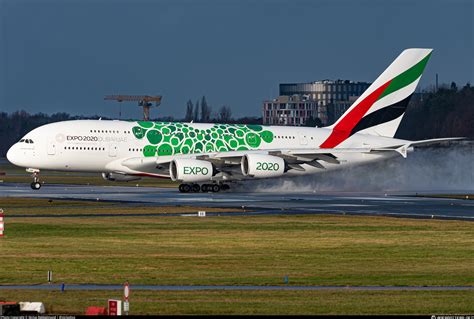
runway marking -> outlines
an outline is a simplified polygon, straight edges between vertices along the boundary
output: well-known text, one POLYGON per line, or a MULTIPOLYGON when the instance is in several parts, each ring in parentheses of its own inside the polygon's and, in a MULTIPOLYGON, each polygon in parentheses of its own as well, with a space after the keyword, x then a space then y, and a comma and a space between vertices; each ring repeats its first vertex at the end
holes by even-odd
MULTIPOLYGON (((412 197, 413 191, 408 191, 405 195, 398 191, 394 192, 329 192, 307 193, 239 193, 235 192, 215 193, 199 193, 181 194, 176 189, 163 188, 111 186, 104 187, 98 186, 74 186, 70 187, 47 185, 39 191, 34 191, 19 187, 15 184, 1 184, 0 189, 0 202, 2 196, 18 198, 22 197, 89 201, 110 202, 132 207, 137 205, 151 207, 157 207, 173 205, 202 206, 217 208, 235 209, 236 213, 228 214, 221 213, 217 216, 227 216, 275 214, 328 214, 380 216, 415 218, 456 219, 474 221, 474 202, 470 202, 460 199, 455 199, 420 197, 412 197), (253 213, 239 211, 244 207, 253 213)), ((470 193, 474 191, 466 191, 462 193, 470 193)))
POLYGON ((355 204, 319 204, 319 206, 324 207, 372 207, 375 205, 371 205, 355 204))
MULTIPOLYGON (((474 290, 474 286, 293 286, 289 285, 275 286, 267 286, 241 285, 237 286, 225 285, 217 285, 213 286, 209 285, 196 286, 188 285, 181 286, 165 285, 130 285, 130 289, 137 290, 168 291, 185 291, 208 290, 296 290, 312 290, 316 291, 325 290, 360 290, 383 291, 402 291, 407 290, 414 291, 459 291, 474 290)), ((123 285, 79 284, 65 284, 65 290, 123 290, 123 285)), ((56 285, 0 285, 0 290, 26 289, 37 290, 61 290, 61 285, 56 285)))

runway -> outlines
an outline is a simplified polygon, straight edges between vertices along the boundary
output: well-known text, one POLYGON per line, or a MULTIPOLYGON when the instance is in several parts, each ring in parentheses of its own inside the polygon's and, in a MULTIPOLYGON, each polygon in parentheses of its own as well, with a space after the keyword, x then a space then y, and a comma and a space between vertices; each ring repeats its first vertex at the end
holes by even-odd
MULTIPOLYGON (((254 290, 297 290, 301 291, 342 290, 358 290, 381 291, 403 291, 407 290, 414 291, 459 291, 474 290, 474 286, 301 286, 283 285, 279 286, 275 285, 271 286, 238 285, 234 286, 226 285, 214 285, 216 286, 206 285, 201 286, 195 285, 184 286, 160 285, 130 285, 131 290, 167 291, 187 291, 210 290, 242 290, 247 291, 254 290)), ((86 284, 73 284, 64 286, 64 290, 123 290, 123 285, 108 285, 86 284)), ((62 285, 58 284, 53 284, 49 285, 0 285, 0 290, 28 289, 35 290, 62 290, 62 285)))
MULTIPOLYGON (((251 193, 235 192, 205 193, 179 193, 175 188, 163 188, 120 186, 88 186, 66 185, 46 185, 38 191, 31 190, 27 184, 0 184, 0 208, 1 206, 1 197, 20 197, 77 200, 109 201, 122 203, 131 207, 130 216, 141 216, 133 213, 133 206, 184 206, 234 208, 236 212, 220 213, 208 213, 208 215, 218 215, 222 216, 233 215, 284 214, 337 214, 368 215, 421 218, 452 219, 469 220, 474 221, 474 201, 470 200, 418 197, 414 196, 427 192, 373 192, 369 193, 355 192, 317 192, 311 193, 263 192, 251 193)), ((183 216, 191 216, 194 214, 173 214, 183 216)), ((473 193, 473 191, 462 191, 458 193, 473 193)), ((91 216, 113 216, 113 214, 91 216)), ((49 217, 45 215, 35 215, 41 217, 49 217)), ((444 193, 437 190, 437 194, 444 193)), ((88 215, 81 215, 77 217, 84 217, 88 215)))

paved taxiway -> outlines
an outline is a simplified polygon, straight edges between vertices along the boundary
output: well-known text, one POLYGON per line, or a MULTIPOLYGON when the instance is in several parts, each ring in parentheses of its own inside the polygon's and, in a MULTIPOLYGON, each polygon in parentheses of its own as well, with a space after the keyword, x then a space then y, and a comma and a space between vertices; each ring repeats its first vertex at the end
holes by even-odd
MULTIPOLYGON (((0 197, 26 197, 60 199, 115 201, 121 202, 131 207, 135 205, 160 206, 187 206, 235 208, 236 213, 208 213, 208 215, 222 215, 291 214, 349 214, 394 216, 424 218, 438 218, 470 220, 474 221, 474 201, 469 200, 414 197, 415 193, 390 192, 384 193, 328 192, 306 193, 266 192, 252 193, 233 192, 209 193, 179 193, 177 189, 171 188, 165 188, 110 186, 45 185, 38 191, 31 190, 27 184, 6 184, 0 184, 0 197)), ((131 209, 130 216, 140 216, 131 209)), ((474 193, 470 191, 460 191, 460 193, 474 193)), ((188 216, 193 214, 176 214, 188 216)), ((104 215, 90 215, 94 216, 106 216, 104 215)))
MULTIPOLYGON (((134 285, 129 287, 133 290, 171 291, 185 291, 208 290, 365 290, 388 291, 400 291, 404 290, 427 291, 444 291, 448 290, 455 291, 474 290, 474 286, 295 286, 289 285, 275 286, 264 286, 242 285, 238 286, 218 285, 213 286, 209 285, 200 286, 196 285, 183 286, 159 285, 134 285)), ((64 290, 123 290, 123 285, 106 285, 84 284, 73 284, 64 286, 64 290)), ((62 285, 53 284, 55 285, 0 285, 0 290, 21 289, 46 290, 62 290, 62 285)))

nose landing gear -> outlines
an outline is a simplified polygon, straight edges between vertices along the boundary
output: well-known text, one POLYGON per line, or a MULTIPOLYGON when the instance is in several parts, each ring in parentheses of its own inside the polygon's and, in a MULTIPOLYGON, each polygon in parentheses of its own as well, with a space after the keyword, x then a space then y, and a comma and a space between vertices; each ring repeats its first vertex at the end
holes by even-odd
POLYGON ((32 182, 30 185, 33 190, 39 190, 41 187, 41 183, 39 182, 32 182))
POLYGON ((42 185, 40 181, 39 176, 40 171, 37 169, 33 169, 29 168, 25 171, 32 173, 33 182, 30 185, 33 190, 38 190, 40 189, 42 185))

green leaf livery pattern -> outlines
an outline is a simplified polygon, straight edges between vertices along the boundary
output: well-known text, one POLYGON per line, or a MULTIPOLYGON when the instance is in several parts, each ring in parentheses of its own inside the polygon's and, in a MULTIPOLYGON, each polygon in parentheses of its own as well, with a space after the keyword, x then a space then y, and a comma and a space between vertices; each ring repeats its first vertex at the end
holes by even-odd
POLYGON ((211 127, 206 129, 195 128, 192 124, 165 122, 151 122, 139 121, 132 129, 134 136, 138 139, 145 139, 148 143, 143 149, 143 153, 145 157, 158 156, 166 156, 178 154, 183 154, 215 152, 223 152, 239 150, 246 150, 259 148, 264 143, 271 143, 274 137, 272 132, 259 125, 221 124, 215 124, 211 127))

